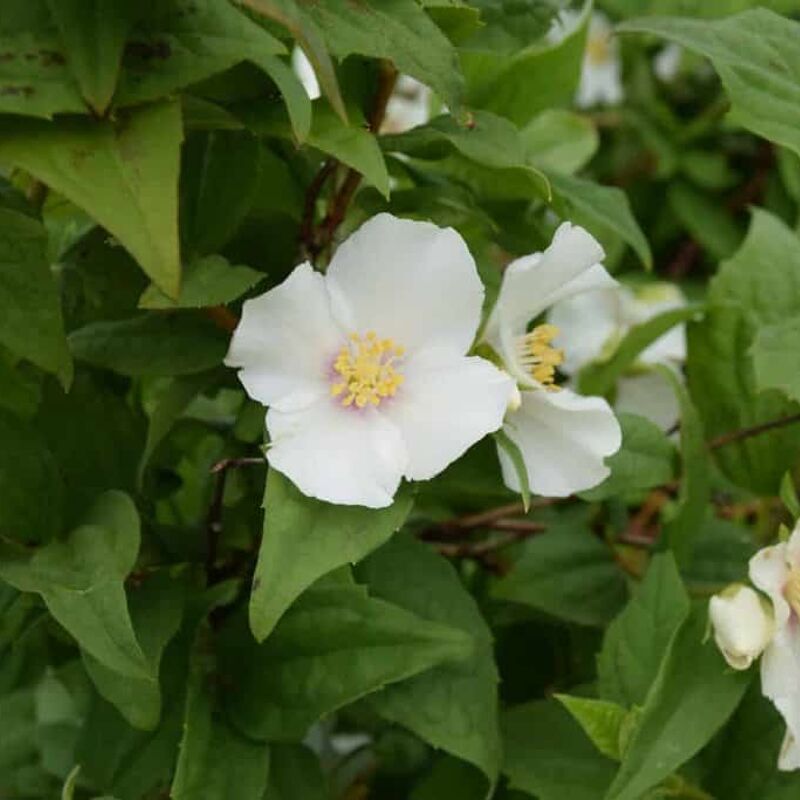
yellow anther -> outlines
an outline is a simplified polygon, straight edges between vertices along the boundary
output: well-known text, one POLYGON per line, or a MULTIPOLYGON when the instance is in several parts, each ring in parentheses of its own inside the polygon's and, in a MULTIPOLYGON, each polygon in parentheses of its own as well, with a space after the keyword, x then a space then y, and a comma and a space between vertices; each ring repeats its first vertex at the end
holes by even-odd
POLYGON ((586 45, 586 56, 588 61, 595 66, 600 66, 605 64, 611 59, 611 35, 604 31, 589 36, 586 45))
POLYGON ((796 615, 800 618, 800 568, 795 567, 790 570, 789 575, 783 589, 783 593, 786 600, 789 604, 796 615))
POLYGON ((538 382, 549 390, 554 391, 559 389, 555 384, 555 369, 564 362, 564 354, 562 350, 552 347, 551 342, 559 334, 559 329, 551 324, 542 324, 518 339, 516 344, 519 361, 525 370, 538 382))
POLYGON ((330 389, 331 396, 338 398, 343 406, 363 408, 368 405, 378 406, 384 398, 395 396, 405 377, 397 370, 397 361, 405 352, 403 348, 395 344, 392 339, 379 339, 375 331, 369 331, 363 336, 355 332, 349 336, 350 343, 342 347, 334 360, 333 369, 336 375, 330 389))

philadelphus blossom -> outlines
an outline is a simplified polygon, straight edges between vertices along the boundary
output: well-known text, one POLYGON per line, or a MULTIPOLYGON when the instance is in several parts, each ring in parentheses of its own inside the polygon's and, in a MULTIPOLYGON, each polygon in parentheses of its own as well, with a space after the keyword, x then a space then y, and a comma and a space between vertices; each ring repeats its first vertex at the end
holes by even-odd
POLYGON ((250 397, 269 407, 265 422, 272 441, 266 455, 271 466, 294 482, 303 493, 329 502, 377 507, 390 505, 402 477, 416 481, 433 477, 475 442, 501 426, 512 381, 482 357, 466 357, 479 325, 484 291, 473 260, 463 240, 454 230, 380 213, 339 246, 324 276, 304 262, 280 285, 244 304, 242 319, 234 333, 225 364, 239 368, 239 377, 250 397))
POLYGON ((320 97, 321 93, 318 81, 312 65, 302 49, 299 47, 295 47, 292 53, 292 68, 303 86, 310 99, 314 100, 320 97))
POLYGON ((735 669, 741 670, 746 669, 760 656, 771 640, 774 629, 774 621, 772 611, 765 600, 751 588, 742 584, 734 584, 712 598, 709 605, 709 612, 716 643, 729 665, 735 669))
MULTIPOLYGON (((613 35, 613 27, 606 16, 599 12, 594 12, 590 18, 579 86, 575 100, 577 107, 586 108, 598 105, 617 105, 623 100, 622 69, 618 42, 613 35)), ((555 42, 561 41, 579 21, 581 15, 574 11, 567 10, 561 12, 549 34, 550 41, 555 42)))
MULTIPOLYGON (((586 365, 610 356, 631 328, 667 311, 683 307, 687 304, 681 290, 672 283, 656 282, 637 287, 617 285, 573 296, 554 305, 547 319, 559 329, 558 344, 566 353, 561 369, 567 375, 575 375, 586 365)), ((654 365, 665 365, 678 374, 686 356, 685 325, 676 325, 639 354, 637 365, 618 381, 615 405, 616 410, 635 413, 646 417, 665 430, 670 429, 680 416, 677 399, 666 377, 648 368, 654 365)))
POLYGON ((729 664, 736 669, 746 669, 760 655, 761 688, 763 693, 775 706, 786 722, 787 730, 778 760, 779 770, 800 770, 800 522, 787 541, 761 549, 749 562, 749 576, 753 584, 770 599, 768 604, 749 587, 734 585, 711 599, 709 609, 716 642, 729 664))
POLYGON ((384 120, 381 129, 381 133, 399 134, 427 122, 431 116, 430 111, 431 93, 430 89, 419 81, 407 75, 401 75, 398 79, 395 89, 388 103, 384 120))
MULTIPOLYGON (((484 339, 517 383, 520 391, 510 407, 503 430, 519 449, 526 467, 531 490, 545 496, 564 496, 596 486, 610 473, 603 460, 618 450, 621 444, 620 427, 609 405, 602 398, 579 396, 570 390, 555 385, 556 368, 564 362, 566 354, 551 345, 559 332, 553 324, 539 324, 529 330, 529 324, 559 300, 584 291, 614 286, 615 282, 600 263, 605 254, 598 242, 582 228, 564 222, 557 230, 550 246, 543 252, 526 256, 511 263, 505 271, 497 302, 487 324, 484 339)), ((518 475, 509 456, 500 448, 499 453, 505 483, 513 490, 520 491, 518 475)))

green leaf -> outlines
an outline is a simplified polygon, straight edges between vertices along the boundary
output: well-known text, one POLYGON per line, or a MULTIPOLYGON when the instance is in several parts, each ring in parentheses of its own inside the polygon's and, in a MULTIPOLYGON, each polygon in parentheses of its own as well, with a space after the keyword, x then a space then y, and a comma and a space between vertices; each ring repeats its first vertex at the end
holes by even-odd
POLYGON ((285 53, 285 47, 263 28, 229 3, 212 0, 172 0, 167 3, 156 3, 134 29, 123 59, 123 69, 114 101, 117 106, 130 106, 161 99, 248 59, 259 65, 262 59, 285 53))
POLYGON ((231 728, 216 707, 216 693, 214 689, 214 659, 208 653, 211 648, 210 632, 204 625, 199 632, 191 660, 182 739, 170 796, 174 800, 228 800, 234 796, 243 800, 262 800, 265 794, 270 766, 270 753, 265 745, 245 738, 231 728))
POLYGON ((596 537, 585 523, 577 524, 571 518, 549 525, 546 533, 528 539, 520 547, 521 554, 510 573, 492 584, 491 597, 523 604, 546 612, 558 618, 586 625, 604 626, 624 605, 626 592, 623 574, 616 564, 610 548, 596 537))
POLYGON ((687 306, 663 312, 631 328, 607 360, 590 364, 580 371, 579 379, 581 392, 587 394, 608 395, 613 391, 618 381, 628 369, 635 365, 638 356, 663 335, 674 327, 698 316, 701 311, 700 306, 687 306))
POLYGON ((82 648, 111 670, 134 679, 152 679, 151 667, 136 638, 128 611, 123 582, 133 567, 138 553, 140 536, 138 514, 128 495, 111 491, 101 496, 86 516, 84 524, 74 530, 65 541, 55 541, 30 554, 6 548, 0 566, 0 578, 22 591, 39 593, 53 616, 74 636, 82 648))
POLYGON ((216 253, 230 240, 239 228, 252 204, 259 181, 260 143, 249 131, 214 131, 208 134, 189 136, 183 150, 181 181, 181 230, 185 247, 192 253, 216 253))
POLYGON ((460 107, 464 87, 456 50, 447 38, 414 0, 362 0, 358 4, 347 0, 319 0, 304 4, 305 12, 317 23, 325 38, 329 49, 340 61, 352 54, 391 60, 401 73, 407 74, 428 85, 455 111, 460 107))
POLYGON ((44 542, 59 534, 61 530, 63 485, 56 461, 39 433, 34 427, 0 409, 0 530, 0 536, 23 542, 44 542))
POLYGON ((304 800, 329 800, 329 792, 324 774, 316 755, 303 745, 289 744, 272 744, 270 748, 270 764, 269 785, 264 800, 295 800, 300 797, 304 800))
POLYGON ((504 451, 511 461, 516 472, 520 487, 520 494, 525 512, 529 509, 531 497, 528 472, 520 449, 514 441, 501 429, 492 434, 492 437, 500 448, 504 451))
POLYGON ((472 655, 473 639, 458 629, 430 622, 399 607, 368 596, 364 590, 354 585, 333 583, 310 589, 299 597, 261 646, 254 643, 243 616, 234 618, 221 635, 219 656, 227 716, 241 732, 252 738, 283 741, 300 740, 311 723, 342 706, 394 682, 409 678, 446 661, 467 659, 472 655))
POLYGON ((552 170, 560 173, 571 174, 583 167, 592 158, 599 146, 599 137, 596 129, 589 119, 567 110, 547 109, 535 116, 520 132, 530 161, 542 170, 552 170))
POLYGON ((3 55, 0 65, 0 112, 50 118, 55 113, 85 113, 86 107, 71 72, 59 32, 43 4, 33 4, 27 0, 7 0, 3 4, 2 28, 0 28, 0 51, 3 55))
POLYGON ((205 318, 190 312, 174 313, 149 313, 122 320, 92 323, 72 333, 69 338, 70 346, 76 359, 126 375, 136 376, 153 375, 174 376, 200 372, 221 364, 228 347, 226 335, 205 318))
POLYGON ((119 240, 156 284, 170 296, 178 296, 180 284, 180 265, 178 241, 178 183, 179 151, 182 138, 180 106, 178 102, 163 102, 135 110, 116 123, 77 118, 63 119, 54 124, 30 120, 3 120, 0 130, 0 159, 25 170, 78 205, 119 240))
POLYGON ((145 470, 153 454, 187 407, 196 396, 213 386, 220 378, 220 372, 213 371, 176 378, 166 387, 150 417, 146 440, 138 468, 138 484, 141 486, 145 470))
POLYGON ((749 560, 755 553, 757 548, 750 530, 742 525, 727 520, 708 517, 702 524, 695 538, 692 557, 683 570, 684 579, 694 589, 711 593, 730 583, 747 581, 749 560))
POLYGON ((606 800, 637 800, 649 789, 671 774, 698 752, 729 718, 744 695, 751 677, 749 673, 727 669, 720 653, 712 642, 706 641, 707 609, 703 603, 693 611, 678 631, 645 701, 641 716, 632 734, 619 771, 606 795, 606 800))
POLYGON ((723 259, 732 255, 740 245, 743 235, 739 225, 735 222, 730 212, 720 205, 718 197, 701 191, 684 182, 679 181, 669 185, 667 196, 670 206, 681 223, 700 245, 715 259, 723 259))
POLYGON ((277 56, 262 56, 258 62, 259 66, 267 72, 282 94, 295 138, 299 144, 303 144, 307 140, 312 124, 312 103, 303 85, 290 66, 277 56))
POLYGON ((675 633, 689 613, 689 598, 679 576, 673 556, 668 552, 653 557, 644 579, 623 611, 608 627, 598 661, 598 680, 601 697, 628 707, 642 704, 657 674, 660 664, 675 633))
POLYGON ((154 284, 145 291, 139 301, 139 307, 144 309, 161 310, 175 308, 199 308, 227 304, 237 299, 266 278, 265 274, 246 266, 230 264, 224 257, 217 255, 209 255, 190 262, 184 270, 184 278, 178 298, 174 301, 167 296, 154 284))
POLYGON ((757 332, 752 349, 756 386, 759 391, 774 389, 781 391, 791 400, 800 401, 800 349, 797 344, 800 340, 800 314, 782 322, 762 328, 757 332))
POLYGON ((86 103, 98 116, 102 116, 109 106, 117 84, 126 39, 137 13, 133 2, 126 0, 110 4, 103 0, 47 0, 47 5, 56 24, 65 47, 67 64, 77 80, 86 103))
POLYGON ((471 106, 486 109, 506 117, 519 125, 525 125, 538 113, 547 109, 570 105, 578 86, 592 2, 586 2, 574 29, 557 44, 534 43, 520 49, 516 46, 510 54, 489 50, 470 47, 462 51, 462 63, 468 86, 467 99, 471 106))
POLYGON ((614 762, 599 753, 566 709, 555 700, 537 701, 513 708, 503 714, 501 721, 505 758, 503 771, 509 778, 510 786, 534 795, 540 800, 598 800, 614 776, 614 762))
POLYGON ((72 770, 67 777, 62 790, 61 796, 61 800, 73 800, 76 786, 80 771, 80 766, 78 763, 72 770))
POLYGON ((408 800, 440 800, 444 797, 456 797, 460 800, 486 800, 486 783, 481 773, 469 764, 450 756, 440 756, 434 761, 433 765, 415 786, 408 800))
POLYGON ((581 726, 586 734, 601 753, 610 758, 616 760, 621 760, 621 735, 629 713, 624 707, 610 701, 559 694, 554 697, 564 705, 573 717, 581 726))
POLYGON ((289 606, 316 580, 341 566, 359 561, 390 538, 402 525, 410 510, 412 503, 408 493, 402 491, 391 507, 377 510, 354 506, 337 506, 306 497, 287 479, 275 470, 270 470, 267 477, 264 501, 264 531, 255 572, 249 610, 250 625, 256 640, 264 641, 289 606))
POLYGON ((65 389, 71 382, 73 368, 65 336, 60 299, 47 259, 47 234, 41 223, 16 211, 0 207, 0 343, 17 355, 58 376, 65 389))
POLYGON ((631 414, 621 413, 617 416, 622 429, 623 441, 619 451, 607 459, 606 463, 612 472, 598 487, 579 493, 581 498, 591 502, 607 499, 623 493, 646 489, 668 483, 674 476, 675 448, 665 433, 656 425, 648 419, 631 414))
POLYGON ((800 24, 765 9, 752 9, 731 17, 711 22, 682 18, 648 18, 626 22, 619 27, 619 31, 650 33, 670 39, 709 58, 719 75, 731 101, 730 119, 757 134, 800 153, 800 67, 795 58, 797 41, 800 36, 800 24))
POLYGON ((584 226, 602 241, 606 233, 611 232, 618 236, 633 248, 646 270, 652 269, 652 255, 649 244, 632 213, 627 197, 621 189, 602 185, 586 180, 547 170, 546 175, 553 190, 553 205, 556 211, 562 218, 569 219, 584 226))
POLYGON ((711 491, 710 467, 703 426, 698 413, 684 384, 671 369, 662 366, 656 368, 670 383, 678 399, 681 413, 680 446, 683 473, 676 512, 664 526, 663 537, 674 553, 678 563, 685 563, 691 554, 692 544, 706 515, 711 491))
POLYGON ((441 159, 456 154, 458 158, 444 160, 445 169, 466 177, 468 182, 477 184, 485 194, 526 199, 537 197, 549 199, 550 189, 545 176, 529 163, 524 141, 516 127, 506 119, 485 111, 471 112, 467 125, 461 125, 450 115, 440 116, 403 134, 381 136, 380 144, 387 152, 398 152, 424 159, 441 159))
POLYGON ((299 8, 295 0, 234 0, 239 4, 268 19, 273 20, 288 29, 292 36, 299 44, 312 65, 321 89, 333 109, 343 122, 347 123, 347 112, 342 98, 334 65, 327 49, 323 33, 311 17, 299 8))
POLYGON ((22 418, 28 419, 34 415, 41 398, 40 386, 35 376, 30 375, 17 368, 14 363, 15 359, 9 354, 0 349, 0 393, 0 407, 22 418))
POLYGON ((165 647, 177 632, 182 619, 185 596, 183 581, 165 571, 160 571, 146 577, 142 583, 128 592, 128 604, 132 623, 142 650, 149 664, 150 676, 146 678, 136 678, 121 674, 107 667, 88 652, 83 653, 84 665, 100 694, 115 705, 128 722, 134 727, 146 730, 155 730, 161 715, 162 701, 158 679, 161 659, 165 647))
MULTIPOLYGON (((366 181, 377 188, 386 198, 389 194, 389 177, 385 161, 377 140, 356 118, 352 126, 342 121, 324 101, 318 99, 314 104, 313 121, 307 144, 327 154, 363 175, 366 181)), ((249 103, 236 110, 239 117, 244 120, 251 129, 260 134, 289 138, 290 132, 288 118, 282 109, 255 108, 249 103)))
POLYGON ((463 630, 475 643, 472 657, 462 662, 445 663, 413 678, 388 687, 371 698, 371 703, 381 715, 410 729, 430 744, 478 767, 487 777, 491 785, 496 781, 500 765, 500 736, 498 728, 497 674, 493 658, 491 634, 474 600, 464 588, 452 566, 422 543, 408 536, 397 536, 365 560, 357 570, 357 577, 366 583, 371 594, 408 610, 427 620, 463 630))
POLYGON ((800 517, 800 499, 791 472, 787 472, 782 479, 780 489, 780 498, 787 509, 795 518, 800 517))

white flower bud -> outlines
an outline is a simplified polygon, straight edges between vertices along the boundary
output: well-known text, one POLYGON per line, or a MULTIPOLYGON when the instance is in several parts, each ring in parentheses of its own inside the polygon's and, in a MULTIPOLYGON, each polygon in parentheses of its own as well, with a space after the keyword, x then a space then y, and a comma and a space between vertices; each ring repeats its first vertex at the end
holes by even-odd
POLYGON ((774 630, 774 619, 770 605, 751 588, 741 584, 733 584, 720 593, 712 597, 709 606, 709 613, 716 643, 729 665, 738 670, 747 669, 761 654, 771 640, 774 630))

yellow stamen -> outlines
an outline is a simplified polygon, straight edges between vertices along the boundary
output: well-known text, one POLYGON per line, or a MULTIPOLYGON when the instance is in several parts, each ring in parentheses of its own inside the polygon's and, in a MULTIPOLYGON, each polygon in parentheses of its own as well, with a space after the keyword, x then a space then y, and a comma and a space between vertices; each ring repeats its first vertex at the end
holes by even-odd
POLYGON ((800 568, 795 567, 790 570, 789 575, 783 589, 784 596, 796 615, 800 618, 800 568))
POLYGON ((342 346, 333 363, 333 369, 336 374, 330 389, 331 396, 338 398, 344 407, 354 406, 362 409, 368 405, 378 406, 384 398, 395 396, 405 377, 397 370, 397 360, 403 356, 405 350, 394 343, 393 339, 379 339, 374 331, 370 331, 363 336, 355 332, 349 336, 350 343, 342 346))
POLYGON ((555 369, 564 362, 564 355, 563 350, 552 347, 551 342, 559 334, 559 330, 556 326, 549 324, 542 324, 518 339, 516 344, 519 361, 525 370, 548 390, 555 391, 559 389, 555 384, 555 369))
POLYGON ((603 31, 602 33, 596 33, 588 37, 586 45, 586 56, 588 61, 595 66, 600 66, 605 64, 611 59, 611 37, 608 32, 603 31))

